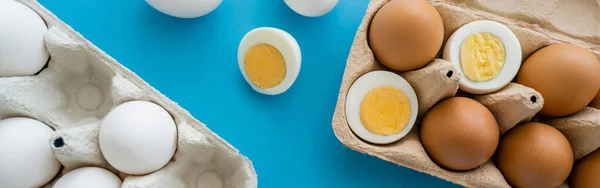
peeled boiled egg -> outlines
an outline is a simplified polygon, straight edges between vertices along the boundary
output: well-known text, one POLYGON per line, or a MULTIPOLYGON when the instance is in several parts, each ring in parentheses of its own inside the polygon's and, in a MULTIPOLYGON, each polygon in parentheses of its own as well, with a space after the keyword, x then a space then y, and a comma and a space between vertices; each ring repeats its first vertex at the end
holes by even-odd
POLYGON ((54 184, 53 188, 116 188, 120 188, 122 183, 121 179, 111 172, 102 168, 94 167, 82 167, 69 172, 63 176, 54 184))
POLYGON ((7 119, 0 120, 0 187, 12 188, 25 187, 40 187, 46 184, 56 175, 60 168, 61 164, 54 158, 49 141, 53 130, 42 122, 28 118, 16 117, 7 119))
POLYGON ((461 171, 473 169, 483 164, 491 158, 498 145, 500 134, 497 122, 493 114, 482 104, 472 99, 463 97, 452 97, 441 102, 432 107, 426 114, 423 120, 420 134, 422 143, 430 158, 439 165, 447 169, 461 171))
POLYGON ((510 185, 514 187, 557 187, 565 181, 571 172, 574 160, 572 147, 567 139, 560 131, 553 127, 542 123, 530 122, 516 126, 510 130, 501 138, 496 155, 496 163, 495 163, 510 185))
POLYGON ((177 141, 177 128, 173 119, 167 111, 160 106, 154 103, 145 101, 132 101, 121 104, 110 111, 104 118, 101 124, 99 135, 99 143, 102 153, 108 162, 114 167, 120 171, 128 174, 137 175, 150 173, 163 167, 172 157, 176 149, 177 141))
POLYGON ((402 77, 394 73, 386 71, 374 71, 363 75, 357 79, 349 89, 346 99, 346 113, 347 121, 352 131, 359 137, 368 142, 376 144, 386 144, 394 142, 405 136, 411 129, 415 123, 418 111, 418 103, 416 94, 410 84, 402 77))
POLYGON ((28 7, 20 3, 13 0, 1 0, 0 6, 0 77, 29 76, 36 74, 43 68, 49 59, 49 55, 46 49, 44 37, 47 30, 47 26, 40 16, 34 11, 28 7))
POLYGON ((238 50, 238 62, 240 70, 244 78, 254 90, 262 94, 273 95, 281 94, 289 89, 295 81, 299 73, 301 66, 301 53, 300 48, 296 40, 288 33, 280 29, 268 27, 260 27, 252 30, 245 35, 241 41, 238 50))
POLYGON ((443 54, 443 58, 453 64, 461 74, 460 89, 466 92, 474 94, 485 94, 494 92, 506 86, 517 74, 521 65, 522 55, 520 43, 515 34, 507 27, 497 22, 486 20, 479 20, 464 25, 454 32, 448 40, 445 46, 443 54))
POLYGON ((317 17, 322 16, 326 14, 332 10, 336 5, 338 2, 338 0, 284 0, 284 1, 292 10, 301 15, 308 17, 317 17))
POLYGON ((210 13, 214 10, 221 4, 222 0, 146 0, 146 2, 154 8, 161 12, 171 16, 182 18, 195 18, 203 16, 210 13))
POLYGON ((426 0, 393 0, 388 2, 379 9, 374 16, 370 24, 368 34, 368 39, 369 45, 376 59, 388 68, 399 71, 408 71, 418 69, 424 66, 436 57, 443 43, 444 31, 443 21, 440 15, 434 6, 426 0))
POLYGON ((571 44, 554 44, 540 49, 528 57, 523 64, 516 79, 518 83, 534 89, 540 93, 545 101, 543 107, 540 111, 540 114, 552 117, 564 117, 575 113, 586 107, 596 96, 600 88, 600 61, 592 52, 585 48, 571 44))

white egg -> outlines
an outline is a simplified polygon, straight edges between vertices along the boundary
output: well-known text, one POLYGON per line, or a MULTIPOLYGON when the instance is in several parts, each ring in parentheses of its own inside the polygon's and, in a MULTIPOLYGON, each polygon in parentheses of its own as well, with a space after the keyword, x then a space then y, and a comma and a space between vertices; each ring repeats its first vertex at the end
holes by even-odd
POLYGON ((163 13, 172 16, 182 18, 195 18, 203 16, 210 13, 214 10, 221 4, 222 0, 146 0, 146 2, 154 8, 163 13))
POLYGON ((82 167, 69 172, 63 176, 54 184, 53 188, 120 188, 122 183, 121 179, 111 172, 102 168, 94 167, 82 167))
POLYGON ((402 77, 394 73, 387 71, 372 71, 361 76, 353 83, 348 92, 345 106, 347 121, 352 131, 360 138, 368 142, 376 144, 386 144, 394 142, 405 136, 412 128, 416 120, 418 111, 418 102, 416 94, 410 84, 402 77), (383 130, 387 130, 387 134, 371 131, 366 125, 372 128, 383 130))
POLYGON ((322 16, 326 14, 332 10, 337 4, 339 0, 284 0, 284 1, 292 10, 301 15, 308 17, 317 17, 322 16))
POLYGON ((60 168, 61 164, 54 158, 49 141, 53 130, 43 123, 33 119, 27 118, 18 117, 1 120, 0 123, 0 187, 12 188, 29 187, 41 187, 51 180, 56 175, 60 168))
POLYGON ((462 26, 451 35, 446 44, 443 53, 443 58, 453 64, 461 74, 460 89, 466 92, 474 94, 485 94, 494 92, 504 87, 514 79, 521 65, 522 57, 522 53, 520 43, 515 34, 506 26, 497 22, 485 20, 481 20, 468 23, 462 26), (470 60, 463 61, 463 57, 468 59, 475 56, 479 60, 476 67, 470 60), (468 38, 468 43, 477 43, 477 47, 469 49, 466 42, 468 38), (463 55, 463 47, 466 55, 463 55), (500 41, 495 43, 492 41, 500 41), (464 42, 466 46, 463 46, 464 42))
POLYGON ((120 171, 129 174, 138 175, 151 173, 163 167, 172 157, 176 149, 177 141, 177 128, 175 123, 170 114, 160 106, 151 102, 143 101, 132 101, 121 104, 110 111, 104 118, 100 128, 99 137, 99 143, 102 154, 111 165, 120 171))
POLYGON ((301 53, 300 48, 296 40, 288 33, 280 29, 268 27, 260 27, 252 30, 245 35, 241 41, 238 50, 238 62, 240 70, 244 78, 253 89, 258 92, 263 94, 272 95, 280 94, 288 90, 294 83, 299 73, 301 66, 301 53))
POLYGON ((47 31, 47 26, 40 16, 34 11, 28 7, 18 2, 11 0, 0 0, 0 77, 27 76, 33 75, 40 71, 45 65, 49 59, 49 55, 46 49, 44 38, 47 31))

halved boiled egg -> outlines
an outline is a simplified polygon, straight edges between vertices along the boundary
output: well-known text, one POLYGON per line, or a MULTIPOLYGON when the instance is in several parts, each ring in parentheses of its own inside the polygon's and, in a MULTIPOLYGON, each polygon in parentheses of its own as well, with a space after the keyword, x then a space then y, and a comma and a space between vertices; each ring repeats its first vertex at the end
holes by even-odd
POLYGON ((356 80, 350 88, 347 95, 345 108, 346 112, 347 122, 354 133, 359 137, 368 142, 376 144, 386 144, 394 142, 405 136, 411 129, 415 123, 418 111, 418 103, 416 94, 410 84, 402 77, 394 73, 387 71, 374 71, 363 75, 356 80))
POLYGON ((280 94, 288 90, 295 81, 299 73, 301 65, 301 53, 300 48, 296 40, 288 33, 280 29, 268 27, 260 27, 252 30, 245 35, 241 41, 238 51, 238 62, 241 73, 245 79, 255 91, 269 95, 275 95, 280 94))
POLYGON ((522 55, 520 43, 515 34, 507 27, 497 22, 485 20, 481 20, 465 24, 453 33, 446 43, 442 58, 452 63, 462 75, 460 82, 460 89, 466 92, 474 94, 485 94, 494 92, 502 88, 512 81, 518 72, 522 59, 522 55))

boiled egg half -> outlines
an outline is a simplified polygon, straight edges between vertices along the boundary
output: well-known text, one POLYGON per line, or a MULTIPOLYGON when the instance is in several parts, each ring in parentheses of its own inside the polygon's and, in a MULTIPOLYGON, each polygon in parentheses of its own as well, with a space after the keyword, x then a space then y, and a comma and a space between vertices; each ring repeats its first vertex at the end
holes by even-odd
POLYGON ((443 54, 443 58, 453 64, 461 74, 460 89, 466 92, 474 94, 485 94, 494 92, 506 86, 516 75, 521 64, 522 56, 520 43, 515 34, 506 26, 497 22, 485 20, 481 20, 465 24, 453 33, 446 43, 443 54))
POLYGON ((418 102, 416 94, 410 84, 400 76, 394 73, 387 71, 374 71, 363 75, 356 80, 350 88, 347 95, 345 108, 346 112, 347 121, 352 131, 359 137, 368 142, 376 144, 386 144, 394 142, 405 136, 411 129, 415 123, 418 111, 418 102))
POLYGON ((244 78, 254 90, 262 94, 273 95, 281 94, 289 89, 295 81, 299 73, 301 65, 301 53, 299 45, 292 35, 280 29, 268 27, 260 27, 252 30, 245 35, 241 41, 238 50, 238 62, 240 70, 244 78))

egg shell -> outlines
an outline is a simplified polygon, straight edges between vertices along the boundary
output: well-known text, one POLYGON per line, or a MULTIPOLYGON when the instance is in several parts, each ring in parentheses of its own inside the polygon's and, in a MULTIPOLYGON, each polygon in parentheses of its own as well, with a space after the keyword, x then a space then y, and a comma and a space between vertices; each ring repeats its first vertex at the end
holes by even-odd
POLYGON ((125 173, 137 175, 147 174, 162 168, 172 157, 176 149, 177 141, 177 128, 174 121, 168 112, 161 107, 153 103, 145 101, 131 101, 119 105, 109 112, 104 118, 101 125, 98 138, 101 151, 103 155, 112 166, 125 173))
POLYGON ((195 18, 203 16, 215 10, 222 2, 222 0, 179 0, 175 1, 167 0, 146 0, 147 3, 157 10, 163 13, 174 17, 185 18, 195 18))
POLYGON ((120 188, 122 184, 121 179, 111 172, 107 170, 101 168, 95 167, 82 167, 69 172, 63 176, 54 184, 53 188, 109 188, 120 188))
POLYGON ((32 9, 16 1, 10 0, 1 0, 0 5, 0 31, 0 62, 0 77, 30 76, 36 74, 45 66, 49 56, 44 42, 44 38, 47 28, 43 19, 32 9))
POLYGON ((461 97, 453 97, 444 100, 434 106, 428 111, 423 120, 420 133, 422 143, 425 149, 434 162, 445 168, 459 171, 472 169, 478 167, 483 164, 491 158, 498 145, 500 132, 496 120, 491 112, 483 105, 472 99, 461 97))
POLYGON ((348 119, 348 124, 354 133, 366 141, 377 144, 386 144, 394 142, 405 136, 412 128, 416 120, 419 108, 416 95, 410 84, 405 79, 394 73, 386 71, 372 71, 358 78, 353 84, 348 93, 346 105, 345 106, 348 119), (406 125, 406 127, 399 132, 392 135, 384 136, 375 134, 366 129, 360 118, 360 105, 365 95, 370 91, 381 86, 391 86, 403 92, 409 100, 410 106, 410 112, 409 119, 406 125))
POLYGON ((285 92, 292 86, 298 76, 301 66, 302 59, 300 47, 294 37, 285 31, 277 28, 267 27, 259 27, 248 32, 242 39, 238 48, 238 63, 241 74, 246 81, 252 88, 254 90, 260 93, 268 95, 277 95, 285 92), (268 44, 278 49, 283 56, 286 64, 286 74, 282 82, 275 87, 263 89, 254 85, 247 75, 244 68, 244 58, 249 48, 256 44, 262 44, 260 43, 268 44))
POLYGON ((339 0, 284 0, 285 4, 295 12, 301 15, 308 17, 319 17, 324 15, 330 12, 337 4, 339 0))
POLYGON ((532 88, 541 93, 546 102, 539 114, 555 117, 567 116, 575 113, 586 107, 593 100, 600 89, 600 62, 596 56, 587 49, 571 44, 555 44, 540 49, 527 58, 523 64, 517 78, 517 82, 524 85, 532 88))
POLYGON ((478 20, 465 24, 455 31, 446 42, 443 53, 443 58, 456 66, 458 71, 463 75, 460 82, 460 89, 463 91, 474 94, 485 94, 494 92, 500 90, 512 81, 517 74, 521 65, 522 55, 520 42, 514 33, 509 28, 502 24, 494 21, 486 20, 478 20), (499 73, 495 77, 490 80, 481 82, 473 81, 466 77, 461 67, 460 53, 462 44, 465 38, 473 34, 479 33, 484 32, 490 33, 498 37, 503 44, 505 49, 505 61, 503 66, 499 73))
MULTIPOLYGON (((227 142, 211 131, 207 126, 196 119, 187 111, 152 87, 143 80, 87 40, 59 19, 35 0, 16 0, 34 9, 46 22, 49 28, 44 39, 47 50, 52 58, 48 63, 48 68, 33 76, 0 78, 0 119, 15 117, 30 117, 46 124, 56 130, 45 142, 59 161, 65 165, 61 172, 53 180, 58 179, 66 172, 85 166, 96 166, 112 171, 123 180, 122 188, 147 187, 193 187, 199 175, 209 172, 219 173, 224 185, 235 187, 257 187, 257 176, 251 161, 227 142), (111 109, 122 103, 137 100, 150 101, 164 108, 173 118, 177 126, 177 151, 173 158, 162 168, 152 173, 144 175, 132 175, 120 172, 109 165, 99 149, 98 136, 102 119, 111 109)), ((54 182, 49 182, 40 188, 51 188, 54 182)))
POLYGON ((557 129, 545 124, 533 122, 529 122, 515 127, 503 136, 500 142, 496 156, 496 164, 503 174, 506 179, 512 186, 519 187, 557 187, 565 181, 571 172, 574 159, 571 146, 566 137, 557 129))
POLYGON ((33 119, 20 117, 0 120, 0 187, 40 187, 47 183, 56 175, 59 170, 61 165, 54 157, 48 141, 53 131, 52 129, 43 123, 33 119))
MULTIPOLYGON (((593 1, 552 1, 534 0, 520 1, 516 0, 498 1, 486 1, 482 0, 461 2, 455 1, 436 1, 430 0, 443 19, 445 38, 449 38, 454 31, 467 23, 479 20, 489 20, 501 23, 513 31, 521 43, 522 57, 527 57, 535 51, 547 45, 566 42, 579 45, 593 52, 599 58, 600 51, 596 48, 600 34, 598 30, 600 14, 597 3, 593 1)), ((355 135, 349 127, 344 106, 348 90, 356 79, 366 73, 376 70, 389 70, 375 59, 368 43, 369 25, 377 11, 391 0, 372 0, 358 29, 348 57, 332 122, 332 127, 337 138, 343 145, 358 152, 374 156, 386 161, 440 178, 464 187, 486 187, 507 188, 511 187, 493 162, 489 161, 478 168, 467 171, 450 171, 435 164, 426 153, 420 141, 418 130, 411 131, 400 141, 384 145, 377 145, 366 142, 355 135)), ((507 87, 492 93, 477 96, 477 100, 485 104, 508 131, 518 122, 526 121, 541 109, 540 101, 544 99, 538 96, 533 104, 530 99, 539 92, 520 84, 510 83, 507 87)), ((597 137, 600 131, 599 110, 590 107, 570 116, 555 118, 535 116, 534 120, 548 123, 563 132, 570 142, 576 155, 583 156, 599 147, 600 141, 597 137)), ((446 68, 444 64, 430 64, 420 69, 407 72, 412 73, 410 77, 401 74, 415 89, 419 98, 419 104, 430 104, 449 96, 453 96, 459 83, 452 81, 462 76, 456 70, 450 73, 454 68, 446 68)), ((421 105, 424 111, 428 110, 427 105, 421 105)))
POLYGON ((368 42, 372 51, 379 62, 388 67, 394 70, 401 71, 408 71, 417 69, 422 67, 435 58, 442 45, 444 33, 442 19, 437 11, 430 3, 425 0, 394 0, 381 7, 374 16, 368 29, 368 42))
POLYGON ((597 150, 576 162, 570 175, 569 180, 569 184, 571 188, 592 188, 597 187, 600 183, 600 179, 597 177, 600 177, 600 150, 597 150))

